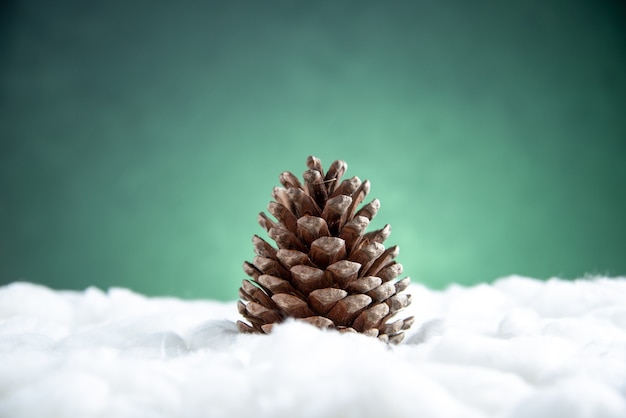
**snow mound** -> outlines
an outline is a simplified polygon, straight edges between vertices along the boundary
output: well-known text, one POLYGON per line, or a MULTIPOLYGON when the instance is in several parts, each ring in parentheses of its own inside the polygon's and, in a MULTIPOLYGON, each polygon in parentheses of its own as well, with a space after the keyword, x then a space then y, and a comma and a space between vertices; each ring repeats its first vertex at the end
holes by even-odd
POLYGON ((554 279, 545 282, 514 276, 468 288, 454 285, 443 291, 434 291, 414 283, 409 289, 414 302, 405 314, 417 317, 403 344, 391 347, 365 336, 318 329, 292 320, 275 328, 270 336, 238 334, 234 321, 238 319, 235 302, 197 301, 146 297, 126 289, 71 291, 55 291, 39 285, 17 282, 0 288, 0 417, 144 417, 430 417, 626 417, 626 279, 593 278, 574 281, 554 279))

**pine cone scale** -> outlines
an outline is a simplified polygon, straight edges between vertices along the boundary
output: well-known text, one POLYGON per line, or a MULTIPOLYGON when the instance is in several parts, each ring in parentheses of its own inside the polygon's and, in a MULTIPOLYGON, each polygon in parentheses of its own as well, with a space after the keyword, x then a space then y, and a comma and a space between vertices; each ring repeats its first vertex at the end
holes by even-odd
POLYGON ((307 245, 310 245, 315 240, 324 236, 329 236, 330 232, 326 222, 322 217, 308 216, 304 216, 297 220, 296 225, 297 236, 307 245))
POLYGON ((276 252, 276 256, 279 262, 285 267, 289 269, 297 265, 304 265, 313 266, 313 264, 309 258, 308 255, 300 251, 296 250, 281 249, 276 252))
POLYGON ((337 326, 349 326, 359 313, 365 309, 372 301, 371 297, 363 294, 356 294, 354 295, 350 295, 338 301, 328 313, 327 317, 333 321, 337 326))
POLYGON ((377 327, 385 316, 389 313, 389 309, 388 305, 384 304, 377 304, 363 312, 357 317, 353 324, 353 328, 360 332, 377 327))
POLYGON ((304 265, 297 265, 291 268, 292 281, 297 289, 303 294, 308 295, 314 290, 327 286, 326 277, 325 272, 317 268, 304 265))
POLYGON ((333 282, 343 288, 353 281, 356 280, 358 273, 361 268, 361 264, 352 261, 346 260, 341 260, 327 267, 326 271, 328 271, 333 279, 333 282))
POLYGON ((325 269, 330 265, 345 258, 346 256, 345 242, 343 239, 336 237, 321 237, 312 242, 311 245, 309 255, 313 263, 321 268, 325 269))
POLYGON ((305 301, 291 294, 277 294, 272 296, 272 300, 289 316, 295 318, 304 318, 315 315, 310 309, 305 301))
POLYGON ((295 293, 295 289, 292 286, 289 281, 273 276, 264 274, 258 277, 257 282, 261 285, 268 290, 268 293, 276 294, 281 293, 286 293, 291 294, 295 293))

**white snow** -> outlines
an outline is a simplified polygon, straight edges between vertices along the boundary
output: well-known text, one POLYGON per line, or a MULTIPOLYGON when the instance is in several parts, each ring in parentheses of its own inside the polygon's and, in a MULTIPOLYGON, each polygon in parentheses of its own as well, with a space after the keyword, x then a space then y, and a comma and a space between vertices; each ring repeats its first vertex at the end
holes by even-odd
POLYGON ((417 319, 402 345, 391 347, 365 336, 324 331, 293 321, 278 326, 270 336, 239 335, 234 323, 238 318, 235 302, 197 301, 147 297, 116 287, 105 292, 91 287, 82 292, 52 290, 42 286, 20 282, 0 287, 0 417, 116 417, 326 417, 537 417, 626 417, 626 279, 590 278, 573 281, 553 279, 546 282, 515 276, 468 288, 454 285, 443 291, 434 291, 414 283, 409 289, 414 303, 405 313, 417 319))

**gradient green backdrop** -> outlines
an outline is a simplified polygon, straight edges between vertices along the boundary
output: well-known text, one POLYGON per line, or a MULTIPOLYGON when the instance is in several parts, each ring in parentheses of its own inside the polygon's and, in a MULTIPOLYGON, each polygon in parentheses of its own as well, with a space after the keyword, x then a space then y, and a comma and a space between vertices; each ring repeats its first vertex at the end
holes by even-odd
POLYGON ((348 161, 348 174, 372 181, 371 197, 383 202, 374 226, 393 225, 388 243, 401 245, 399 260, 413 279, 439 289, 451 283, 472 284, 511 274, 573 278, 591 274, 626 275, 626 22, 623 2, 590 0, 536 1, 194 1, 4 1, 0 5, 0 284, 22 279, 58 288, 126 286, 143 293, 234 300, 243 274, 240 264, 253 256, 251 235, 262 232, 255 219, 266 207, 281 170, 303 173, 307 155, 314 154, 327 166, 336 158, 348 161))

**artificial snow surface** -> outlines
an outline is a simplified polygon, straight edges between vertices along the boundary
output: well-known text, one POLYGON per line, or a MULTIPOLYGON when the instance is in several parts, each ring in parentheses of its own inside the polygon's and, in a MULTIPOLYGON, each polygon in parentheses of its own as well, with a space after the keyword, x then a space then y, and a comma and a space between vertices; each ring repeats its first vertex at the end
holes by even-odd
POLYGON ((234 322, 238 316, 235 302, 189 301, 170 298, 149 298, 125 289, 99 290, 91 287, 83 292, 57 291, 27 283, 14 283, 0 288, 0 418, 62 417, 286 417, 534 417, 626 417, 626 279, 590 279, 571 282, 553 279, 547 282, 512 276, 491 284, 467 288, 456 286, 437 292, 414 283, 407 291, 413 295, 413 305, 404 312, 417 318, 402 345, 391 347, 366 336, 323 331, 295 321, 278 326, 270 336, 238 335, 234 322))

